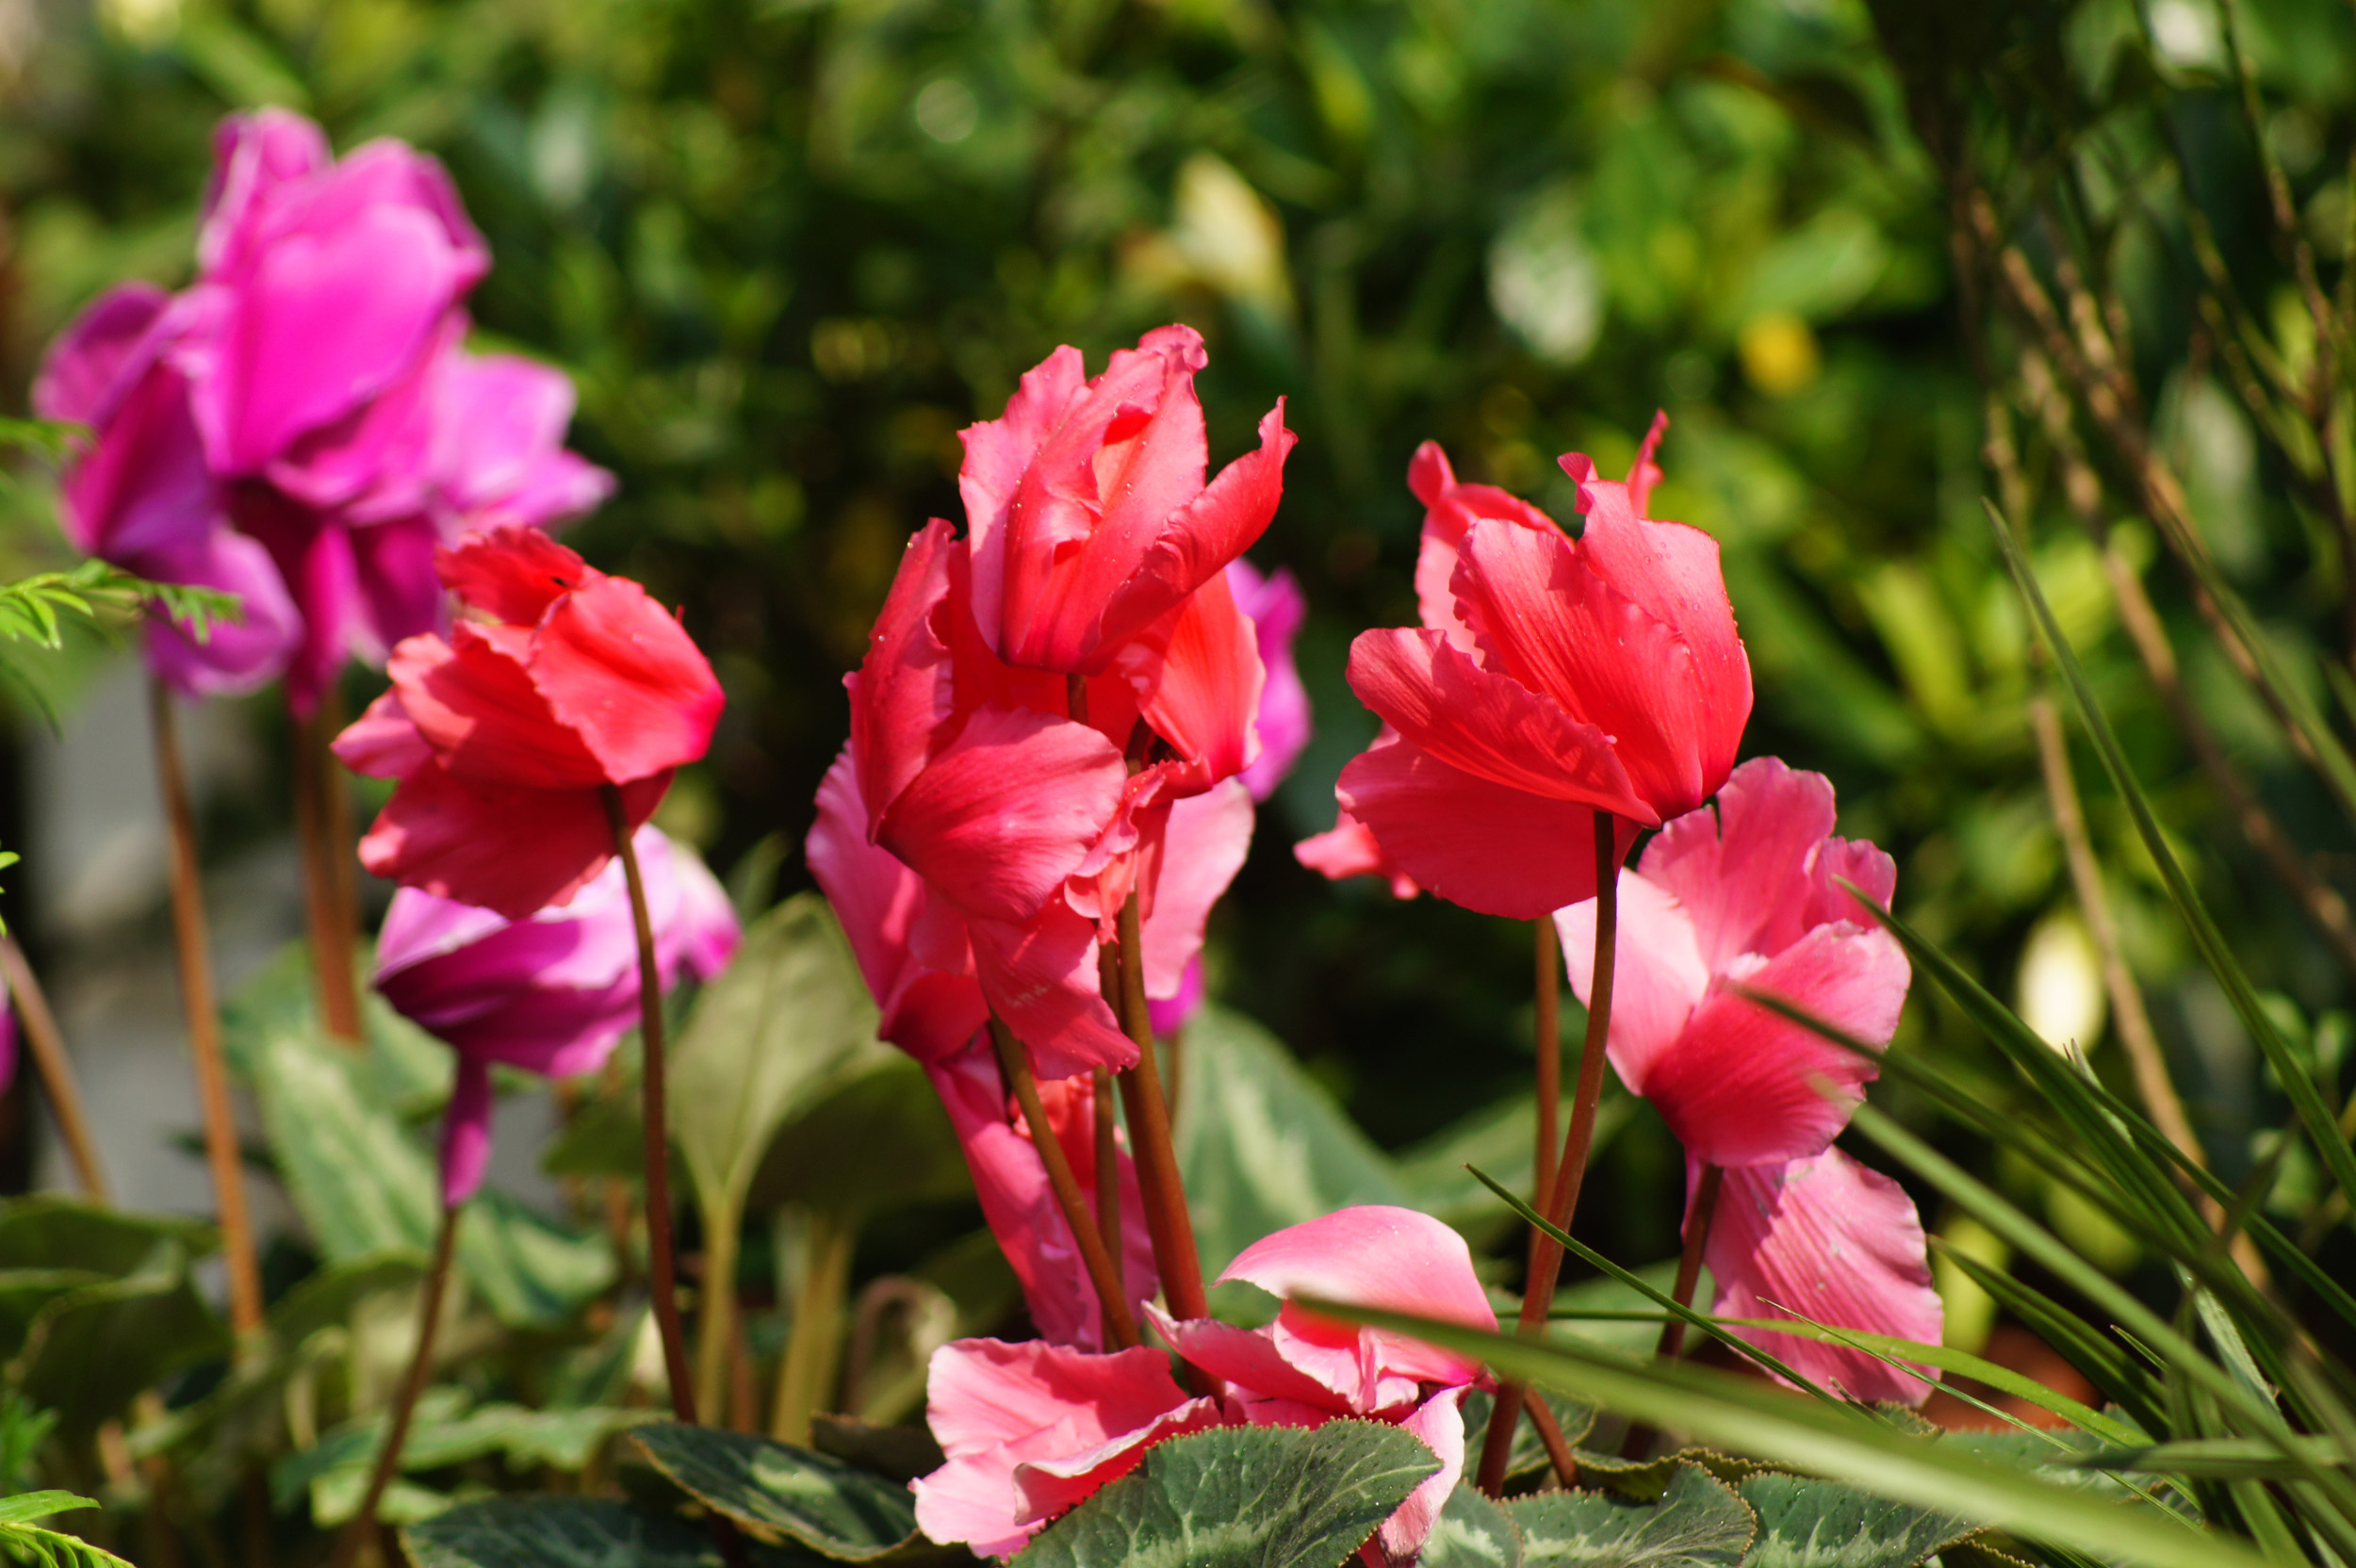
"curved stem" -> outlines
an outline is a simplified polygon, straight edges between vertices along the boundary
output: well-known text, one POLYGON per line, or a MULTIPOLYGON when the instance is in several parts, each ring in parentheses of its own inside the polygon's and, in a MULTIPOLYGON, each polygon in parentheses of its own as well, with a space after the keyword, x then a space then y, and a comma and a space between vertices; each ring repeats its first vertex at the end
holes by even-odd
POLYGON ((17 1014, 79 1184, 90 1198, 103 1206, 111 1200, 71 1062, 55 1018, 35 975, 14 938, 0 933, 0 975, 15 1004, 17 1014))
MULTIPOLYGON (((1110 1070, 1099 1066, 1092 1073, 1093 1146, 1097 1231, 1107 1257, 1115 1294, 1126 1301, 1123 1218, 1121 1208, 1114 1086, 1110 1070)), ((1106 1315, 1107 1340, 1113 1338, 1111 1315, 1106 1315)))
POLYGON ((376 1511, 399 1466, 416 1406, 431 1374, 433 1350, 452 1259, 460 1207, 445 1204, 420 1305, 416 1347, 359 1509, 343 1526, 335 1544, 330 1568, 351 1568, 375 1521, 376 1511))
MULTIPOLYGON (((1575 1214, 1591 1146, 1602 1085, 1613 989, 1616 945, 1618 851, 1615 817, 1602 811, 1595 812, 1595 931, 1589 1008, 1571 1117, 1546 1214, 1555 1228, 1567 1230, 1575 1214)), ((1479 1489, 1494 1496, 1503 1480, 1527 1391, 1527 1383, 1513 1379, 1501 1386, 1484 1441, 1478 1477, 1479 1489)), ((1563 1257, 1562 1246, 1542 1233, 1535 1245, 1517 1329, 1524 1337, 1538 1338, 1544 1334, 1563 1257)))
MULTIPOLYGON (((1683 1229, 1682 1249, 1672 1292, 1673 1299, 1680 1306, 1691 1307, 1723 1183, 1724 1168, 1710 1165, 1702 1167, 1683 1229)), ((1680 1358, 1688 1323, 1680 1316, 1672 1315, 1663 1325, 1654 1352, 1658 1361, 1674 1361, 1680 1358)), ((1639 1423, 1630 1426, 1621 1448, 1622 1458, 1640 1459, 1650 1448, 1657 1432, 1648 1424, 1639 1423)))
POLYGON ((1014 1096, 1104 1312, 1110 1337, 1117 1347, 1124 1349, 1139 1343, 1135 1318, 1103 1238, 1089 1217, 1085 1197, 1044 1109, 1027 1055, 1006 1024, 993 1014, 988 1026, 1006 1086, 1014 1096))
POLYGON ((244 1175, 227 1075, 222 1060, 193 821, 177 739, 172 693, 160 679, 151 679, 151 716, 156 766, 171 844, 172 900, 181 988, 199 1093, 206 1153, 222 1236, 232 1327, 241 1341, 261 1331, 264 1321, 264 1298, 243 1182, 244 1175))
POLYGON ((1207 1298, 1176 1156, 1169 1110, 1157 1070, 1155 1046, 1145 995, 1139 897, 1134 888, 1120 913, 1118 959, 1121 987, 1121 1021, 1140 1053, 1137 1064, 1118 1075, 1137 1161, 1143 1204, 1165 1297, 1170 1313, 1180 1320, 1208 1316, 1207 1298))
POLYGON ((663 989, 648 904, 630 829, 617 787, 608 784, 600 792, 628 887, 639 955, 646 1211, 648 1230, 649 1284, 675 1417, 683 1424, 697 1424, 695 1400, 678 1302, 668 1166, 663 989))
POLYGON ((1523 1403, 1562 1487, 1568 1489, 1577 1487, 1579 1470, 1576 1457, 1551 1409, 1538 1391, 1531 1389, 1525 1392, 1523 1403))

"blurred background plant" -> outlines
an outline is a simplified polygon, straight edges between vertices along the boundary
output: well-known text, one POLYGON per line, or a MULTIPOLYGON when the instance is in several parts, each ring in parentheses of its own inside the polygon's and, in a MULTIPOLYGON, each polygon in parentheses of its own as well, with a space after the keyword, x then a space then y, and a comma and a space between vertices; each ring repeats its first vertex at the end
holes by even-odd
MULTIPOLYGON (((1526 931, 1365 883, 1331 887, 1293 863, 1289 841, 1332 825, 1332 780, 1374 728, 1340 677, 1358 629, 1410 621, 1417 507, 1402 479, 1416 442, 1569 519, 1562 450, 1623 470, 1656 405, 1672 416, 1655 509, 1716 534, 1760 694, 1746 746, 1832 776, 1848 832, 1897 855, 1899 912, 2132 1100, 2163 1061, 2209 1165, 2230 1184, 2276 1145, 2282 1087, 2187 940, 2119 797, 2053 723, 2046 670, 1980 509, 1988 494, 2011 516, 2184 859, 2332 1108, 2344 1103, 2356 930, 2336 889, 2356 874, 2348 741, 2356 713, 2356 419, 2348 395, 2356 17, 2333 0, 2131 0, 1870 6, 1855 0, 0 0, 0 407, 17 410, 41 346, 100 286, 127 274, 176 286, 219 115, 267 102, 316 114, 339 146, 395 134, 446 159, 499 261, 473 304, 483 335, 565 366, 581 391, 573 444, 620 476, 619 497, 567 538, 684 611, 730 694, 712 760, 681 778, 662 818, 761 906, 809 882, 796 847, 846 722, 840 689, 910 530, 956 508, 957 435, 1059 341, 1103 352, 1171 318, 1203 330, 1214 459, 1234 453, 1276 394, 1303 438, 1259 562, 1291 566, 1312 606, 1299 651, 1319 726, 1212 931, 1212 992, 1269 1030, 1212 1029, 1192 1074, 1228 1051, 1283 1095, 1329 1093, 1369 1137, 1298 1115, 1224 1136, 1303 1145, 1334 1200, 1393 1191, 1491 1214, 1455 1167, 1465 1151, 1517 1185, 1531 1015, 1526 931)), ((744 1275, 860 1303, 854 1387, 907 1386, 866 1320, 939 1315, 937 1297, 871 1289, 950 1255, 974 1221, 951 1168, 843 1217, 807 1202, 747 1233, 744 1275)), ((1648 1109, 1621 1102, 1579 1234, 1630 1264, 1674 1254, 1679 1156, 1648 1109)), ((2072 1190, 1948 1122, 1898 1082, 1877 1100, 2121 1277, 2162 1289, 2166 1266, 2072 1190)), ((0 840, 33 851, 5 906, 37 956, 60 955, 22 768, 0 796, 0 840)), ((2352 1262, 2315 1158, 2293 1145, 2267 1204, 2337 1269, 2352 1262)), ((1922 986, 1897 1039, 2019 1093, 1973 1025, 1922 986)), ((284 835, 286 782, 263 772, 208 807, 208 850, 223 858, 284 835)), ((0 496, 13 572, 61 561, 48 494, 31 466, 0 496)), ((1951 1340, 1971 1349, 2020 1328, 1945 1264, 1951 1340)), ((83 636, 43 690, 66 709, 117 654, 83 636)), ((1997 1263, 2005 1245, 1922 1189, 1951 1250, 1997 1263)), ((774 1317, 745 1362, 827 1382, 774 1317)), ((1229 1232, 1300 1217, 1237 1176, 1229 1232)), ((337 1250, 315 1234, 284 1253, 285 1280, 337 1250)), ((756 1213, 793 1182, 774 1159, 749 1189, 756 1213)), ((256 732, 284 722, 266 700, 237 713, 256 732)), ((565 1169, 597 1169, 577 1125, 565 1169)))

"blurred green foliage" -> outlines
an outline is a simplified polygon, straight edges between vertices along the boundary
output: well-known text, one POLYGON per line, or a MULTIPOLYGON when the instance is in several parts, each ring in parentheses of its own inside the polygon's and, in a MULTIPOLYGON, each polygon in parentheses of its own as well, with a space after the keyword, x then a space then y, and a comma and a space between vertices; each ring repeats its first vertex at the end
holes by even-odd
MULTIPOLYGON (((1845 829, 1898 855, 1900 908, 2007 997, 2043 953, 2031 1018, 2076 1015, 2098 1071, 2125 1081, 2100 1012, 2023 704, 2043 678, 1982 520, 1989 399, 2018 433, 2037 569, 2207 892, 2338 1086, 2348 977, 2244 844, 2121 635, 2101 549, 2074 521, 2016 383, 2021 343, 1995 323, 1987 262, 1957 240, 1980 185, 2007 226, 2058 202, 2060 243, 2031 244, 2037 268, 2082 251, 2118 308, 2157 448, 2182 473, 2211 549, 2322 709, 2343 677, 2343 547, 2242 399, 2197 305, 2196 226, 2279 356, 2313 355, 2225 45, 2245 43, 2290 201, 2337 286, 2349 212, 2356 20, 2331 0, 1896 3, 1878 16, 1854 0, 25 0, 0 8, 0 215, 7 226, 0 384, 17 397, 45 339, 96 289, 127 272, 177 282, 219 114, 270 100, 319 115, 339 145, 395 134, 447 159, 498 260, 474 302, 481 334, 564 364, 581 392, 576 443, 621 475, 621 495, 574 542, 684 609, 731 697, 720 743, 665 809, 724 869, 771 833, 797 841, 846 720, 839 689, 910 530, 956 508, 957 435, 1059 341, 1103 354, 1173 317, 1205 332, 1214 461, 1233 455, 1275 397, 1303 437, 1259 561, 1292 566, 1314 607, 1301 647, 1320 736, 1276 802, 1213 938, 1214 989, 1287 1041, 1383 1146, 1402 1147, 1509 1095, 1526 1076, 1531 1015, 1528 932, 1426 900, 1396 906, 1369 883, 1332 889, 1292 862, 1290 841, 1331 825, 1333 778, 1374 728, 1340 677, 1357 629, 1409 621, 1417 511, 1401 480, 1417 441, 1569 518, 1562 450, 1623 469, 1656 406, 1673 417, 1655 510, 1717 535, 1759 689, 1748 745, 1834 776, 1845 829)), ((2121 809, 2082 757, 2079 782, 2127 952, 2214 1162, 2235 1176, 2277 1104, 2245 1037, 2188 955, 2121 809)), ((2197 631, 2180 579, 2116 482, 2098 499, 2116 552, 2149 581, 2208 724, 2323 877, 2347 876, 2356 841, 2230 664, 2197 631)), ((1678 1154, 1641 1108, 1628 1117, 1581 1229, 1630 1263, 1672 1250, 1678 1154)), ((1902 1046, 1982 1052, 1927 995, 1910 1009, 1902 1046)))

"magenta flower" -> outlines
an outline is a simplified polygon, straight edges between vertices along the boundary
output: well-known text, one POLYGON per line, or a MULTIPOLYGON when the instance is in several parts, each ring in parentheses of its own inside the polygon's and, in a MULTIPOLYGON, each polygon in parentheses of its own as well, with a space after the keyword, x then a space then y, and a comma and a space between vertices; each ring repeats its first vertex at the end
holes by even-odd
MULTIPOLYGON (((479 1187, 489 1152, 490 1067, 501 1063, 555 1078, 597 1070, 639 1017, 640 984, 633 922, 622 867, 615 859, 566 904, 518 921, 405 886, 396 892, 380 931, 374 986, 394 1008, 453 1048, 459 1064, 444 1128, 441 1161, 445 1202, 461 1203, 479 1187)), ((656 939, 659 971, 666 988, 682 970, 707 979, 724 968, 739 940, 738 923, 726 894, 702 863, 648 825, 634 836, 656 939)))
POLYGON ((1266 801, 1286 776, 1312 737, 1312 715, 1308 697, 1293 656, 1293 645, 1305 615, 1305 600, 1290 570, 1281 567, 1266 577, 1240 556, 1226 567, 1227 581, 1238 609, 1252 621, 1265 677, 1256 714, 1260 749, 1257 759, 1240 776, 1255 801, 1266 801))
POLYGON ((62 524, 75 547, 153 580, 206 587, 238 595, 242 618, 212 626, 205 641, 158 614, 148 622, 146 656, 151 666, 175 688, 194 695, 251 692, 278 675, 303 634, 301 618, 264 547, 232 529, 222 488, 206 467, 184 377, 165 360, 163 351, 175 326, 175 306, 160 290, 132 283, 107 292, 51 345, 32 390, 33 408, 42 417, 90 425, 95 441, 66 471, 61 498, 62 524))
MULTIPOLYGON (((1488 1382, 1477 1363, 1408 1338, 1318 1318, 1288 1301, 1271 1326, 1249 1331, 1209 1319, 1176 1321, 1149 1304, 1148 1316, 1181 1357, 1227 1384, 1223 1399, 1186 1398, 1160 1355, 1139 1348, 1105 1355, 984 1340, 958 1341, 934 1353, 928 1387, 928 1419, 948 1463, 916 1482, 919 1526, 938 1543, 967 1542, 983 1554, 1008 1558, 1051 1519, 1136 1466, 1153 1443, 1214 1425, 1317 1426, 1346 1416, 1392 1422, 1415 1433, 1442 1462, 1379 1529, 1367 1551, 1378 1565, 1412 1563, 1463 1471, 1464 1440, 1460 1403, 1467 1390, 1488 1382)), ((1497 1322, 1461 1236, 1435 1219, 1408 1209, 1365 1205, 1288 1228, 1245 1249, 1219 1279, 1249 1282, 1280 1297, 1311 1296, 1440 1318, 1494 1332, 1497 1322)))
MULTIPOLYGON (((1873 844, 1835 838, 1835 795, 1829 781, 1766 757, 1734 769, 1716 803, 1672 820, 1647 848, 1637 871, 1621 873, 1618 963, 1608 1052, 1625 1084, 1650 1100, 1686 1147, 1696 1184, 1701 1165, 1726 1168, 1705 1255, 1717 1285, 1716 1313, 1734 1317, 1790 1317, 1933 1343, 1940 1337, 1940 1303, 1930 1287, 1921 1219, 1898 1185, 1830 1148, 1875 1065, 1748 1001, 1742 989, 1775 995, 1877 1047, 1892 1038, 1911 977, 1904 952, 1839 883, 1845 880, 1886 906, 1894 890, 1894 862, 1873 844)), ((1807 1376, 1841 1385, 1857 1397, 1920 1403, 1930 1387, 1861 1352, 1757 1331, 1745 1331, 1807 1376)), ((1595 906, 1590 901, 1557 913, 1573 988, 1584 1001, 1591 985, 1595 906)))

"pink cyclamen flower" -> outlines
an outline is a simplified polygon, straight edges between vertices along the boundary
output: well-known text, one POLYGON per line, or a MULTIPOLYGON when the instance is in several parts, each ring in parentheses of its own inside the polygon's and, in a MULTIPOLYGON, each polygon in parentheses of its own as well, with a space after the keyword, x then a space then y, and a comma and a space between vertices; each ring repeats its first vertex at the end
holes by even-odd
MULTIPOLYGON (((1878 1072, 1873 1062, 1744 999, 1742 988, 1775 995, 1874 1046, 1886 1045, 1894 1033, 1911 977, 1904 951, 1840 883, 1845 879, 1885 907, 1894 890, 1895 863, 1873 844, 1835 838, 1835 796, 1828 779, 1763 757, 1736 769, 1716 804, 1672 821, 1647 847, 1638 870, 1620 874, 1616 976, 1609 1044, 1610 1059, 1628 1087, 1650 1100, 1692 1155, 1702 1163, 1729 1167, 1775 1163, 1820 1153, 1846 1123, 1849 1106, 1878 1072), (1846 1102, 1819 1093, 1820 1083, 1846 1097, 1846 1102)), ((1595 913, 1592 900, 1556 915, 1571 982, 1583 1002, 1591 984, 1595 913)))
MULTIPOLYGON (((934 1541, 968 1543, 990 1556, 1009 1557, 1054 1517, 1136 1466, 1153 1444, 1215 1424, 1314 1427, 1343 1416, 1389 1421, 1414 1432, 1442 1462, 1379 1529, 1367 1551, 1376 1565, 1412 1563, 1464 1469, 1463 1395, 1487 1381, 1477 1363, 1401 1336, 1322 1319, 1287 1300, 1273 1325, 1248 1331, 1208 1319, 1177 1321, 1148 1306, 1156 1330, 1183 1358, 1227 1385, 1222 1400, 1188 1399, 1169 1376, 1168 1363, 1150 1349, 1098 1355, 984 1340, 957 1341, 934 1354, 928 1388, 928 1419, 949 1462, 916 1483, 919 1524, 934 1541)), ((1493 1331, 1497 1325, 1463 1239, 1440 1222, 1412 1210, 1365 1205, 1286 1229, 1244 1250, 1219 1279, 1249 1282, 1280 1297, 1309 1296, 1425 1315, 1493 1331)))
POLYGON ((1079 350, 1063 346, 1025 375, 1001 418, 966 429, 960 487, 968 520, 973 611, 983 640, 1007 664, 1054 672, 1103 673, 1126 643, 1174 609, 1253 543, 1270 521, 1281 496, 1283 462, 1297 438, 1284 427, 1282 400, 1260 422, 1260 449, 1235 461, 1206 485, 1208 442, 1192 379, 1207 361, 1201 335, 1188 326, 1171 325, 1148 333, 1134 350, 1116 351, 1104 373, 1089 381, 1079 350))
POLYGON ((1637 831, 1699 806, 1726 777, 1752 704, 1748 665, 1720 573, 1716 542, 1697 529, 1646 519, 1659 419, 1626 484, 1601 481, 1584 455, 1563 457, 1587 521, 1575 542, 1539 511, 1490 486, 1458 484, 1437 445, 1426 443, 1410 466, 1410 485, 1428 509, 1416 580, 1422 626, 1363 632, 1351 648, 1350 681, 1395 737, 1349 763, 1336 788, 1342 806, 1415 883, 1452 902, 1483 912, 1531 920, 1594 894, 1594 814, 1611 813, 1624 852, 1637 831))
POLYGON ((240 612, 234 621, 213 624, 204 639, 157 613, 148 623, 145 654, 150 667, 176 689, 191 694, 237 694, 255 689, 280 674, 301 639, 302 620, 264 547, 232 528, 224 492, 207 468, 189 405, 188 383, 162 355, 174 326, 172 302, 160 290, 132 283, 103 295, 49 348, 32 390, 32 404, 39 416, 90 426, 94 444, 72 462, 64 474, 60 510, 65 531, 75 547, 152 580, 213 589, 237 595, 240 612))
MULTIPOLYGON (((1704 1256, 1715 1286, 1713 1315, 1738 1319, 1796 1318, 1933 1345, 1942 1342, 1943 1308, 1928 1267, 1925 1233, 1917 1208, 1897 1183, 1832 1148, 1796 1161, 1726 1169, 1704 1256)), ((1920 1405, 1934 1385, 1861 1350, 1768 1331, 1738 1328, 1731 1331, 1782 1360, 1805 1378, 1861 1401, 1920 1405)))
MULTIPOLYGON (((496 1063, 561 1078, 597 1070, 640 1016, 640 974, 634 923, 622 866, 611 863, 566 905, 517 920, 408 887, 396 891, 380 931, 374 986, 393 1007, 456 1051, 459 1066, 444 1127, 441 1161, 445 1202, 461 1203, 478 1188, 489 1155, 490 1069, 496 1063)), ((725 891, 699 859, 647 825, 634 835, 655 939, 659 972, 666 988, 682 971, 707 980, 726 966, 740 939, 739 924, 725 891)))

